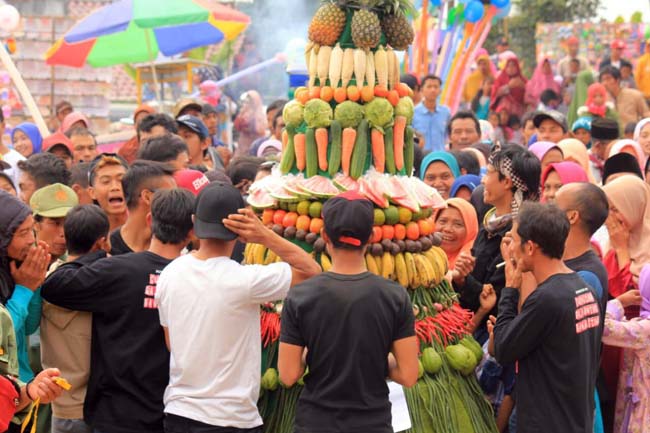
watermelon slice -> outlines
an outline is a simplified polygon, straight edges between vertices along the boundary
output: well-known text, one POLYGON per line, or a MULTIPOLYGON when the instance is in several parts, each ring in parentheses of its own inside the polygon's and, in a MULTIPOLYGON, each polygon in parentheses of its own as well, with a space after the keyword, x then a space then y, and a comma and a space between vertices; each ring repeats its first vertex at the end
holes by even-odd
POLYGON ((308 199, 312 196, 310 193, 306 192, 300 188, 300 184, 304 181, 304 179, 301 174, 297 176, 286 176, 284 186, 287 191, 293 195, 299 198, 304 199, 308 199))
POLYGON ((444 208, 446 205, 444 200, 440 195, 435 188, 430 187, 418 178, 414 177, 402 177, 401 179, 404 185, 411 193, 415 198, 421 207, 426 208, 444 208))
POLYGON ((358 180, 359 188, 359 193, 364 196, 370 200, 380 208, 389 208, 389 201, 381 191, 376 185, 369 181, 365 178, 361 178, 358 180))
POLYGON ((335 196, 340 192, 339 190, 330 179, 319 175, 317 175, 302 181, 297 184, 298 188, 314 196, 321 198, 329 198, 335 196))
POLYGON ((277 203, 271 195, 263 189, 259 188, 251 192, 249 189, 249 194, 247 198, 247 202, 254 208, 263 209, 275 206, 277 203))
POLYGON ((333 180, 334 185, 342 191, 357 190, 359 189, 359 185, 357 181, 348 176, 347 176, 342 173, 338 173, 333 180))

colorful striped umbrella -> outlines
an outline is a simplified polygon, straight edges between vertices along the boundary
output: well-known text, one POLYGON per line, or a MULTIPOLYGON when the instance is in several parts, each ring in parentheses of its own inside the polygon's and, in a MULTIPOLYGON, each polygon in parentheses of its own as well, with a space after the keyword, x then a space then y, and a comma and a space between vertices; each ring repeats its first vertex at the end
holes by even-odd
POLYGON ((86 64, 96 67, 110 66, 120 64, 153 61, 160 53, 170 56, 195 48, 220 42, 224 39, 231 40, 238 36, 250 24, 250 17, 229 7, 205 0, 119 0, 95 11, 80 21, 50 48, 45 55, 47 64, 80 67, 86 64))

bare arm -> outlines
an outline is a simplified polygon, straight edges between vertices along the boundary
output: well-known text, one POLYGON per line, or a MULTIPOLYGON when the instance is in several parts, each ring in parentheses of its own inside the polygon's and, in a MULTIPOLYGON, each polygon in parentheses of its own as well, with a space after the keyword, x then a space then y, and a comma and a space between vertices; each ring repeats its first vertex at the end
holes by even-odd
POLYGON ((238 214, 234 214, 223 220, 224 225, 230 230, 238 235, 243 242, 248 243, 258 243, 263 245, 275 253, 291 266, 292 272, 292 286, 316 275, 321 272, 320 266, 313 260, 311 256, 298 246, 281 237, 268 228, 264 226, 257 216, 249 209, 240 209, 238 214))
POLYGON ((391 352, 388 357, 389 371, 389 378, 395 382, 407 387, 411 387, 416 384, 418 373, 418 359, 417 355, 419 350, 417 337, 413 336, 394 341, 391 348, 391 352))
POLYGON ((171 352, 171 349, 169 336, 169 332, 168 328, 163 326, 162 328, 163 328, 165 340, 166 345, 167 349, 171 352))
POLYGON ((279 346, 278 364, 279 376, 282 383, 289 387, 290 387, 296 383, 304 373, 306 364, 304 354, 305 352, 304 347, 281 342, 279 346))

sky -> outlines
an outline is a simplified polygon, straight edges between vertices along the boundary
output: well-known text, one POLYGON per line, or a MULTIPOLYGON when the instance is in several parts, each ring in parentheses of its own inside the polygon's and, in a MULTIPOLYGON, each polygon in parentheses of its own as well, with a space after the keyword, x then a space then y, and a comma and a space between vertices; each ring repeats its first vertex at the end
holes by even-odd
POLYGON ((643 21, 646 23, 650 23, 650 0, 602 0, 602 4, 604 7, 600 14, 600 16, 613 21, 614 18, 621 15, 628 21, 633 12, 640 11, 643 13, 643 21))

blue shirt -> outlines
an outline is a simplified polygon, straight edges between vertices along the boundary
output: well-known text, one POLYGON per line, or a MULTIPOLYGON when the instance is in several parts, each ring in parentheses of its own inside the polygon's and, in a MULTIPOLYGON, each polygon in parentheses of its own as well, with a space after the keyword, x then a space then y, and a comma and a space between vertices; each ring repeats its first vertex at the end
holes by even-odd
POLYGON ((436 105, 435 111, 430 111, 425 107, 423 101, 415 107, 415 110, 412 125, 415 130, 425 138, 425 150, 430 151, 445 151, 446 128, 451 116, 450 110, 446 106, 436 105))

